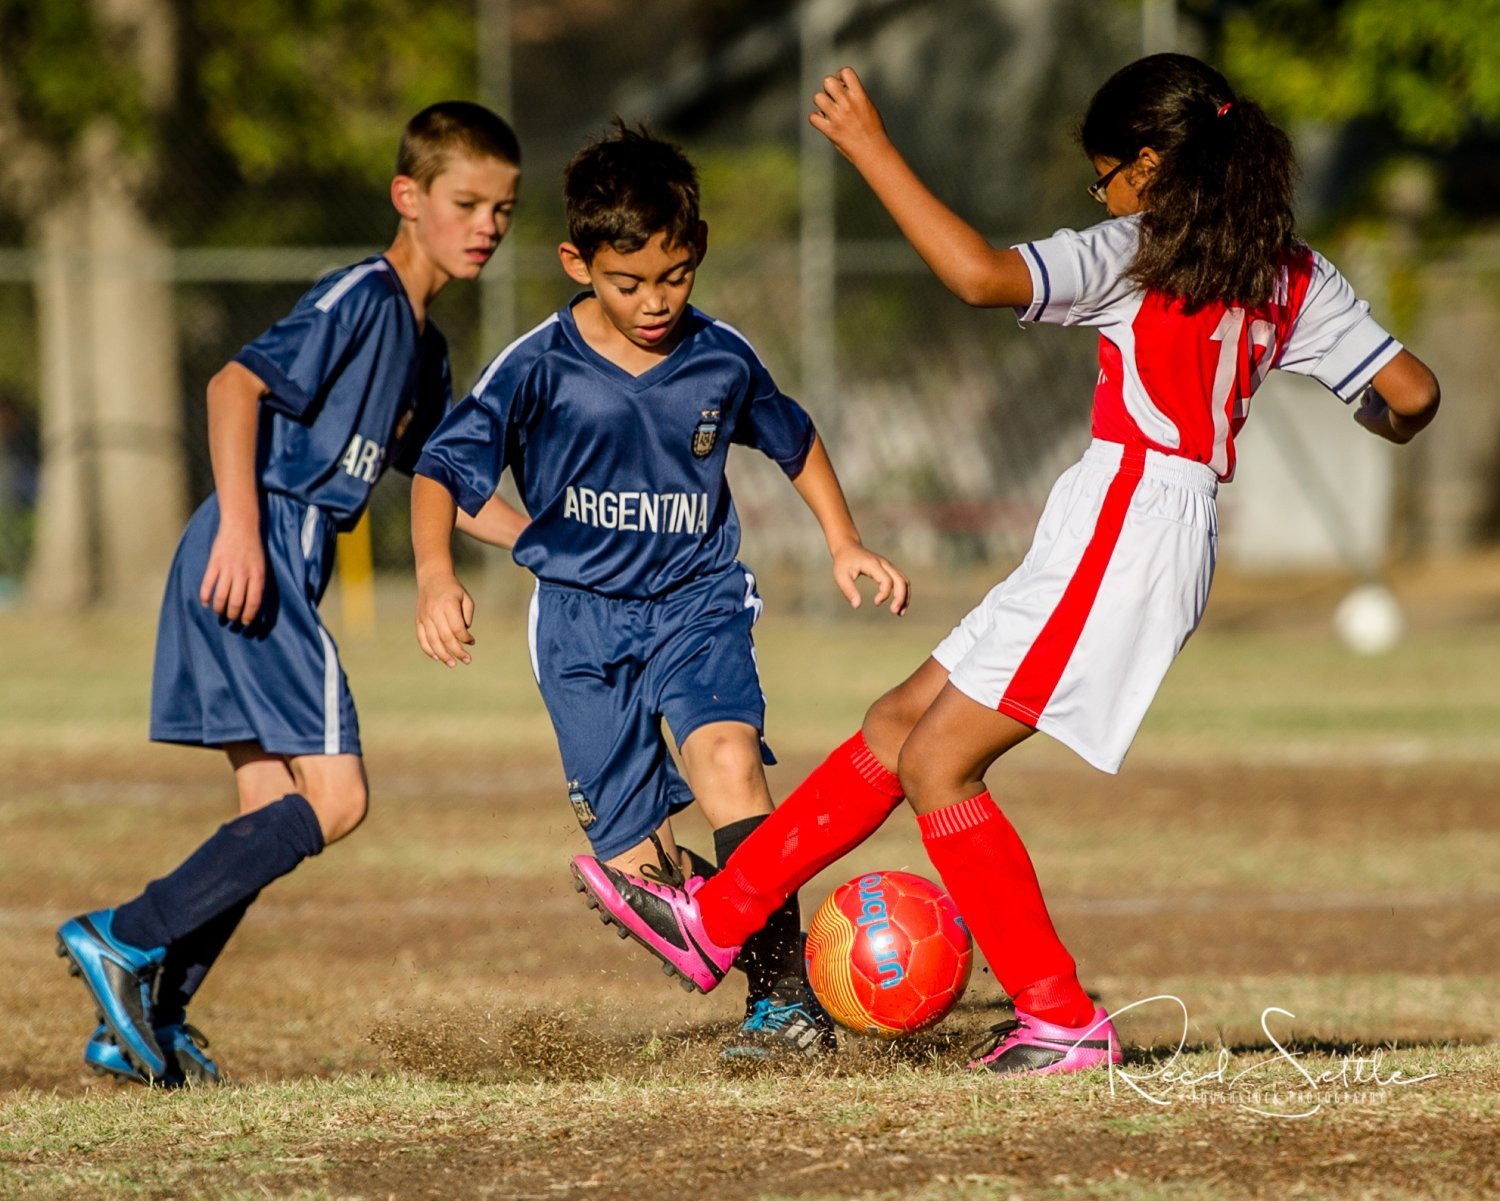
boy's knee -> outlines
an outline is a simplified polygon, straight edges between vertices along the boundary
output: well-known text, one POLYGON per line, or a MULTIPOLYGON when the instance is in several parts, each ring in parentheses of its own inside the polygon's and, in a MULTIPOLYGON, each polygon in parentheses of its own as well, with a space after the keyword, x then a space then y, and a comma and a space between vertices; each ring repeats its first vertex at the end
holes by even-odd
POLYGON ((312 784, 304 788, 304 795, 317 817, 326 845, 341 839, 354 831, 366 817, 369 805, 368 786, 362 778, 355 781, 346 781, 334 788, 322 783, 312 784))
POLYGON ((694 759, 720 779, 752 778, 762 770, 759 736, 748 727, 740 728, 703 728, 695 733, 694 759))

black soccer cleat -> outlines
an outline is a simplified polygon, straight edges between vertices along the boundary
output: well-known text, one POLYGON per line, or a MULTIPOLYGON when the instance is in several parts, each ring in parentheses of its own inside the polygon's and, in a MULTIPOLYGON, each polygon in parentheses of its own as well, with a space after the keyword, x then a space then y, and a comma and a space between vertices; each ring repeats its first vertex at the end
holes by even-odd
POLYGON ((778 980, 767 996, 747 998, 747 1012, 743 1023, 722 1049, 721 1058, 728 1060, 769 1060, 796 1057, 813 1058, 836 1052, 837 1042, 833 1020, 823 1008, 805 980, 795 975, 778 980))

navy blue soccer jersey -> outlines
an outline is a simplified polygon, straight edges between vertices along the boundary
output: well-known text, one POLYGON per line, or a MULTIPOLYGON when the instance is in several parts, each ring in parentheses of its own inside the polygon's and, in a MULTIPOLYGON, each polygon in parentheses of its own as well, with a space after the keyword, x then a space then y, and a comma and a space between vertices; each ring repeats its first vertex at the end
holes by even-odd
POLYGON ((234 358, 261 379, 269 391, 262 404, 258 467, 261 486, 327 512, 341 530, 352 528, 368 503, 371 488, 389 465, 411 473, 422 444, 452 402, 446 341, 430 320, 420 332, 397 272, 383 256, 375 256, 324 277, 299 300, 293 311, 243 348, 234 358))
POLYGON ((501 352, 485 369, 471 393, 451 411, 427 442, 415 471, 444 485, 467 513, 474 514, 493 495, 504 469, 510 467, 531 520, 515 546, 514 558, 541 579, 619 598, 657 598, 686 582, 731 567, 739 546, 739 524, 724 471, 731 442, 759 449, 793 477, 801 471, 814 438, 814 426, 804 409, 780 391, 748 342, 735 330, 689 306, 681 340, 668 356, 640 376, 632 376, 589 347, 577 329, 572 310, 580 297, 501 352))

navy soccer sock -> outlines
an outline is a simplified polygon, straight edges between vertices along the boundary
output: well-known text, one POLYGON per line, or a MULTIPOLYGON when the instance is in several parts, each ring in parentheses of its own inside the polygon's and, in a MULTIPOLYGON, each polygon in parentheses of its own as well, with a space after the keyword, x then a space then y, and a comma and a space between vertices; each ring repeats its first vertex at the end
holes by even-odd
POLYGON ((172 944, 253 898, 263 887, 291 871, 305 858, 320 853, 325 842, 315 813, 305 797, 294 793, 224 824, 173 872, 148 884, 142 895, 115 910, 113 932, 126 943, 145 948, 172 944))
POLYGON ((157 997, 152 1016, 159 1027, 184 1022, 186 1007, 221 954, 250 906, 260 894, 256 893, 168 946, 157 988, 157 997))
MULTIPOLYGON (((749 997, 759 999, 768 996, 777 981, 785 977, 802 975, 802 937, 799 899, 794 891, 791 896, 769 916, 764 926, 746 940, 735 965, 744 971, 749 981, 749 997)), ((714 834, 716 855, 721 868, 734 852, 770 815, 763 815, 743 819, 716 830, 714 834)))

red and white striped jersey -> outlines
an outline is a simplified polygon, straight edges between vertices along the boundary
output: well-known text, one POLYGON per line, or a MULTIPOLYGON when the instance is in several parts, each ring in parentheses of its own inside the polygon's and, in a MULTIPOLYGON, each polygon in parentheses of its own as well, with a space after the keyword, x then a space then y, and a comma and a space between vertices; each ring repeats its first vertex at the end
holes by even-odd
POLYGON ((1232 478, 1235 464, 1234 437, 1247 419, 1251 397, 1273 367, 1316 378, 1347 403, 1357 398, 1376 373, 1400 351, 1401 345, 1375 322, 1336 267, 1306 245, 1288 253, 1272 300, 1254 311, 1215 302, 1188 314, 1178 301, 1140 287, 1126 275, 1139 245, 1139 217, 1110 220, 1082 231, 1060 230, 1050 238, 1018 245, 1033 280, 1033 304, 1016 310, 1021 321, 1091 326, 1100 329, 1099 370, 1091 428, 1095 439, 1147 447, 1209 465, 1223 481, 1232 478))

